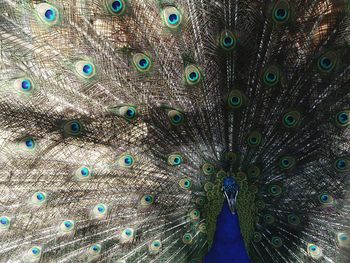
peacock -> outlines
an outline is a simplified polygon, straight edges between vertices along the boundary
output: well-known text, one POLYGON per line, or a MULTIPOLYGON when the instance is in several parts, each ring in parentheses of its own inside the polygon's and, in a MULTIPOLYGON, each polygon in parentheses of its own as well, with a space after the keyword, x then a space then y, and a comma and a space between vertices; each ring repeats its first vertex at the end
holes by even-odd
POLYGON ((49 0, 0 0, 0 262, 19 263, 76 263, 95 262, 128 263, 292 263, 341 263, 350 262, 350 10, 350 2, 345 0, 49 0))

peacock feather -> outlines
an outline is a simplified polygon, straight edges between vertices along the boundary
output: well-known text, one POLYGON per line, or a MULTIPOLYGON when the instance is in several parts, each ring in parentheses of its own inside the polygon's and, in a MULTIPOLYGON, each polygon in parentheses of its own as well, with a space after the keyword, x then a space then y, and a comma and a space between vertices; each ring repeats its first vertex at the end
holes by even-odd
POLYGON ((313 262, 344 263, 350 261, 350 141, 350 2, 346 0, 67 0, 60 1, 17 0, 0 0, 0 262, 53 263, 69 262, 158 263, 232 263, 313 262))

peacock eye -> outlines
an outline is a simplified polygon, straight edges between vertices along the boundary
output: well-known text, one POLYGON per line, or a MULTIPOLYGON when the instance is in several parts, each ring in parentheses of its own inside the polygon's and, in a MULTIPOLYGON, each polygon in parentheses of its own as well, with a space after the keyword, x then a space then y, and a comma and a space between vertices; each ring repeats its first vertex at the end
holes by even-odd
POLYGON ((269 66, 265 71, 263 79, 265 84, 269 86, 274 86, 279 82, 280 76, 279 70, 278 68, 274 66, 269 66))
POLYGON ((200 219, 200 214, 199 210, 195 209, 194 209, 192 210, 191 210, 189 214, 191 219, 195 221, 200 219))
POLYGON ((86 181, 92 178, 93 174, 92 169, 86 166, 84 166, 80 167, 80 168, 76 170, 75 175, 76 179, 80 181, 86 181))
POLYGON ((131 243, 134 239, 135 233, 134 229, 130 228, 127 228, 123 230, 121 234, 121 240, 120 238, 121 243, 131 243))
POLYGON ((202 233, 207 233, 207 227, 206 223, 200 223, 198 227, 198 230, 202 233))
POLYGON ((297 215, 291 214, 289 215, 288 216, 288 223, 292 225, 299 225, 300 223, 300 219, 297 215))
POLYGON ((254 165, 252 166, 250 166, 247 170, 248 176, 252 178, 255 178, 259 177, 259 176, 261 172, 259 167, 254 165))
POLYGON ((78 76, 84 79, 90 79, 95 76, 96 72, 96 70, 95 66, 92 62, 86 61, 78 61, 75 65, 75 70, 78 76))
POLYGON ((182 16, 178 9, 175 7, 166 7, 162 12, 163 18, 167 27, 171 29, 175 29, 178 28, 182 21, 182 16))
POLYGON ((73 231, 75 227, 75 222, 72 220, 67 220, 63 221, 60 225, 60 231, 64 233, 68 233, 73 231))
POLYGON ((178 166, 182 164, 183 162, 183 157, 179 154, 171 154, 170 156, 169 154, 168 160, 168 164, 172 166, 178 166))
POLYGON ((152 241, 149 245, 149 252, 154 255, 155 254, 159 253, 160 249, 161 251, 162 245, 162 244, 160 240, 156 240, 152 241))
POLYGON ((229 108, 231 108, 236 109, 241 107, 243 103, 243 98, 244 100, 243 94, 238 90, 232 90, 229 95, 227 100, 227 104, 229 108))
POLYGON ((16 79, 13 84, 15 89, 21 92, 26 94, 30 94, 33 90, 34 88, 33 84, 31 80, 27 78, 22 78, 24 79, 16 79))
POLYGON ((271 185, 269 188, 269 193, 273 196, 279 196, 282 192, 282 188, 280 186, 276 185, 271 185))
POLYGON ((183 124, 185 119, 183 113, 177 110, 171 110, 169 111, 168 112, 168 117, 170 121, 171 124, 175 126, 178 126, 183 124))
POLYGON ((101 250, 101 245, 99 244, 94 244, 90 246, 88 250, 88 253, 92 256, 98 256, 100 254, 101 250))
POLYGON ((272 18, 273 18, 275 22, 280 23, 280 24, 285 22, 289 19, 290 15, 290 6, 288 2, 289 1, 282 0, 280 1, 278 1, 275 5, 272 12, 272 18))
POLYGON ((65 122, 65 123, 63 128, 66 135, 69 136, 76 137, 80 135, 82 131, 82 127, 81 123, 77 120, 71 120, 73 121, 69 121, 65 122))
POLYGON ((119 157, 118 161, 118 165, 125 168, 129 168, 133 167, 134 163, 134 159, 132 155, 128 154, 123 154, 119 157))
POLYGON ((253 237, 253 241, 256 242, 260 242, 262 238, 262 234, 258 232, 254 232, 253 237))
POLYGON ((115 15, 121 15, 125 12, 126 8, 126 2, 123 0, 108 0, 106 3, 107 10, 108 10, 110 14, 115 15))
POLYGON ((301 116, 299 112, 295 111, 290 111, 292 112, 287 112, 283 117, 283 124, 288 128, 296 127, 299 123, 301 116))
POLYGON ((347 233, 338 233, 337 236, 337 240, 340 247, 344 247, 345 248, 349 246, 350 242, 349 238, 347 233))
POLYGON ((350 170, 350 161, 348 159, 340 158, 335 161, 335 167, 338 172, 346 172, 350 170))
POLYGON ((108 209, 107 205, 103 204, 97 204, 93 209, 92 211, 93 215, 94 218, 99 219, 104 218, 107 214, 108 209))
POLYGON ((213 165, 210 163, 204 163, 202 167, 202 171, 203 171, 205 175, 213 175, 215 173, 215 169, 214 165, 213 165))
POLYGON ((42 255, 42 247, 40 246, 33 246, 27 251, 26 256, 25 258, 26 262, 39 262, 40 259, 42 255))
POLYGON ((119 112, 120 116, 121 116, 128 120, 133 120, 137 116, 137 112, 135 107, 133 106, 123 106, 119 108, 119 112))
POLYGON ((136 53, 133 57, 133 59, 132 60, 134 65, 139 72, 146 72, 150 70, 152 64, 150 58, 146 55, 142 53, 136 53))
POLYGON ((185 69, 185 75, 186 83, 189 85, 194 85, 198 84, 201 80, 201 75, 200 71, 198 67, 194 65, 187 65, 185 69))
POLYGON ((225 31, 221 33, 220 42, 221 47, 225 50, 228 51, 233 50, 236 46, 237 41, 236 37, 232 32, 228 31, 225 31))
POLYGON ((264 222, 268 224, 272 224, 276 221, 275 220, 274 216, 270 215, 271 214, 268 214, 264 215, 264 222))
POLYGON ((48 26, 53 26, 58 24, 60 20, 60 14, 57 8, 54 6, 50 4, 46 3, 42 3, 35 6, 36 11, 41 21, 48 26))
POLYGON ((327 205, 332 205, 334 200, 332 196, 326 193, 322 193, 324 194, 319 195, 319 202, 324 205, 329 206, 327 205))
POLYGON ((6 230, 10 228, 11 222, 11 218, 6 216, 0 216, 0 231, 2 230, 6 230))
POLYGON ((141 199, 141 206, 146 207, 148 207, 154 203, 154 196, 152 195, 144 195, 141 199))
POLYGON ((279 164, 280 168, 284 170, 287 170, 292 168, 293 166, 294 168, 295 162, 295 158, 291 156, 285 156, 281 158, 280 157, 279 164))
POLYGON ((37 148, 37 144, 35 140, 31 137, 28 137, 23 139, 18 142, 17 143, 18 147, 23 150, 27 152, 29 152, 33 151, 37 148))
POLYGON ((190 189, 192 184, 190 179, 181 179, 179 183, 180 187, 186 190, 190 189))
POLYGON ((335 52, 331 51, 329 51, 322 55, 318 60, 318 66, 321 71, 327 73, 333 70, 337 62, 337 55, 335 52))
POLYGON ((336 120, 338 125, 342 127, 346 127, 349 126, 350 122, 349 114, 350 112, 349 110, 345 110, 345 111, 338 112, 336 116, 336 120))
POLYGON ((274 247, 277 248, 281 247, 283 244, 283 242, 281 238, 279 237, 272 237, 271 242, 274 247))
POLYGON ((262 141, 262 137, 261 133, 257 131, 253 131, 253 133, 252 131, 248 137, 248 145, 251 147, 256 147, 260 145, 262 141))
POLYGON ((183 236, 182 240, 184 244, 191 244, 193 239, 192 234, 188 233, 185 233, 183 236))
POLYGON ((31 199, 31 203, 36 206, 40 206, 44 204, 45 202, 46 204, 47 194, 43 192, 36 192, 32 195, 31 199))
POLYGON ((318 246, 314 244, 309 243, 307 246, 307 249, 308 255, 315 259, 320 259, 322 256, 322 249, 318 246))

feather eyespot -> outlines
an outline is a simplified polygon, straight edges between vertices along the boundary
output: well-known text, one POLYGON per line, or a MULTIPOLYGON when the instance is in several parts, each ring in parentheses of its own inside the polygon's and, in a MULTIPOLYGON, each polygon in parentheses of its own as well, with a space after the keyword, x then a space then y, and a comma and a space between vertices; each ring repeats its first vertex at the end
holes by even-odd
POLYGON ((167 7, 162 11, 162 15, 166 26, 171 29, 175 29, 179 27, 182 21, 182 15, 179 10, 175 7, 167 7))
POLYGON ((93 209, 92 210, 92 217, 96 219, 100 219, 105 217, 107 214, 108 210, 108 206, 104 204, 100 203, 102 204, 99 204, 95 205, 93 209))
POLYGON ((299 123, 301 116, 299 112, 297 111, 291 111, 284 114, 283 119, 283 125, 288 128, 292 128, 297 126, 299 123))
POLYGON ((201 73, 198 67, 194 65, 187 65, 185 69, 185 79, 187 84, 191 86, 193 86, 201 82, 202 76, 201 78, 201 73))
POLYGON ((189 190, 191 188, 192 184, 190 179, 189 179, 183 178, 185 179, 181 179, 179 183, 180 187, 186 190, 189 190))
POLYGON ((178 110, 175 110, 173 109, 168 111, 168 117, 171 124, 175 126, 179 126, 183 124, 185 120, 185 117, 183 113, 178 110))
POLYGON ((190 233, 185 233, 183 236, 182 240, 184 244, 191 244, 193 239, 192 234, 190 233))
POLYGON ((152 62, 150 58, 146 55, 142 53, 137 53, 133 55, 132 61, 134 65, 138 71, 143 73, 149 71, 151 68, 152 62))
POLYGON ((151 206, 154 202, 154 196, 152 195, 146 194, 148 195, 144 195, 141 199, 141 206, 146 208, 147 207, 151 206))
POLYGON ((278 1, 277 1, 273 8, 272 13, 272 17, 275 22, 279 24, 282 24, 288 21, 289 20, 291 11, 289 2, 284 0, 280 0, 278 1))
POLYGON ((62 222, 59 227, 60 228, 60 232, 64 233, 67 234, 65 233, 70 233, 74 231, 75 226, 75 222, 72 220, 66 220, 62 222))
POLYGON ((11 222, 11 218, 7 216, 0 216, 0 231, 3 230, 8 230, 10 228, 11 222))
POLYGON ((350 113, 350 110, 343 110, 345 111, 338 112, 336 115, 336 121, 338 125, 338 126, 342 127, 346 127, 349 126, 350 122, 350 116, 349 118, 350 113))
POLYGON ((27 250, 27 252, 24 256, 24 260, 27 262, 35 263, 40 261, 40 260, 42 256, 42 247, 40 246, 34 246, 27 250))
POLYGON ((128 154, 122 154, 118 159, 118 164, 120 167, 127 168, 132 168, 134 166, 135 162, 134 157, 132 155, 128 154))
POLYGON ((220 44, 223 49, 227 51, 231 51, 232 50, 236 47, 237 41, 236 35, 231 32, 226 30, 222 32, 220 38, 220 44))
POLYGON ((35 8, 38 15, 38 16, 43 23, 48 26, 53 26, 58 24, 60 20, 60 14, 58 8, 50 4, 46 3, 41 3, 35 6, 35 8))
POLYGON ((75 65, 75 70, 78 76, 84 79, 90 79, 94 77, 96 73, 96 69, 95 65, 91 62, 90 61, 82 60, 83 61, 78 61, 75 65))
POLYGON ((183 157, 179 154, 172 154, 168 156, 168 164, 172 166, 178 166, 182 164, 183 162, 183 157))
POLYGON ((46 203, 47 199, 47 194, 44 192, 35 192, 32 196, 30 200, 31 204, 32 204, 39 207, 40 206, 41 206, 46 203))
POLYGON ((162 244, 160 240, 152 240, 154 241, 150 242, 149 246, 149 250, 150 254, 154 255, 159 253, 162 247, 162 244))
POLYGON ((126 9, 126 1, 124 0, 106 0, 105 5, 108 11, 111 15, 118 16, 124 14, 124 13, 126 9))
POLYGON ((290 156, 283 156, 285 157, 281 157, 279 161, 279 165, 282 170, 287 170, 293 168, 296 162, 294 157, 290 156))
POLYGON ((319 68, 321 72, 328 73, 332 71, 335 67, 337 63, 338 58, 336 52, 332 51, 329 51, 319 57, 318 62, 318 68, 319 68))
POLYGON ((336 160, 334 166, 335 164, 335 167, 338 172, 346 172, 350 170, 350 162, 349 160, 344 158, 341 158, 336 160))

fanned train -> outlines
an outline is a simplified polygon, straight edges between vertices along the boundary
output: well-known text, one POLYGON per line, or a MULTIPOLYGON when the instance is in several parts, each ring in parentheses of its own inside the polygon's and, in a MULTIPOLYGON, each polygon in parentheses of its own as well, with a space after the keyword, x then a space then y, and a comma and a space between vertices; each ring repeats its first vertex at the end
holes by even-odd
POLYGON ((350 3, 346 0, 71 0, 56 1, 0 0, 0 262, 59 263, 67 262, 160 263, 246 263, 309 263, 313 262, 344 263, 350 261, 350 180, 350 3))

